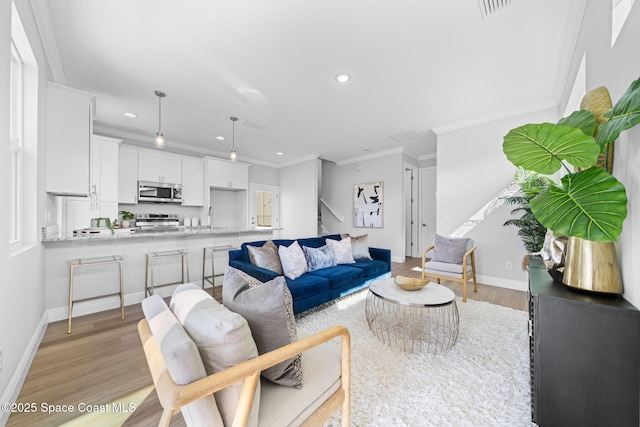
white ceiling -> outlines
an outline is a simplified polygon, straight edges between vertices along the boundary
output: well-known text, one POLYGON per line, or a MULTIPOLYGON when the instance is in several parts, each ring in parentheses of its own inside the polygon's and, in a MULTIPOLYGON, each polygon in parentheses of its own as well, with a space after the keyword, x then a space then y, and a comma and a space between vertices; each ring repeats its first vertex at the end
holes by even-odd
POLYGON ((152 147, 154 134, 158 129, 158 101, 154 90, 167 92, 162 102, 162 124, 167 150, 226 156, 231 149, 232 115, 237 116, 235 143, 240 159, 277 166, 316 156, 339 163, 367 155, 401 149, 419 159, 436 153, 434 129, 560 99, 567 73, 561 55, 569 37, 565 37, 571 2, 554 0, 517 0, 483 20, 477 0, 222 0, 67 0, 61 1, 33 0, 54 81, 97 95, 96 132, 124 137, 128 142, 152 147), (400 144, 389 136, 415 132, 419 137, 400 144), (353 76, 347 84, 336 83, 335 76, 343 71, 353 76), (123 116, 124 111, 137 113, 135 120, 123 116), (219 134, 227 139, 222 142, 215 140, 219 134))

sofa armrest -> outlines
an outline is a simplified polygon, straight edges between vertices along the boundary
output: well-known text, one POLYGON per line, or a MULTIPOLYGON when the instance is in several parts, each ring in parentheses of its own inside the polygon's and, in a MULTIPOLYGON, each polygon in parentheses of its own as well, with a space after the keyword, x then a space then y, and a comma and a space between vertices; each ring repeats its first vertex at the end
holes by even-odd
POLYGON ((245 261, 237 260, 233 260, 229 259, 229 266, 240 270, 246 273, 264 283, 274 279, 280 275, 277 272, 260 267, 245 261))
POLYGON ((233 260, 236 261, 246 261, 246 260, 243 255, 243 251, 240 249, 236 249, 232 250, 229 250, 229 261, 233 260))
POLYGON ((344 326, 335 326, 224 370, 185 385, 178 385, 172 379, 164 362, 161 351, 149 328, 147 320, 143 318, 138 324, 138 330, 159 400, 164 409, 160 425, 169 425, 171 418, 181 407, 238 382, 244 380, 237 409, 234 418, 234 425, 246 425, 261 371, 335 338, 341 338, 341 387, 328 398, 312 416, 319 414, 326 420, 336 410, 341 407, 342 426, 347 427, 350 423, 350 334, 344 326))
POLYGON ((389 271, 391 271, 391 250, 382 248, 369 247, 369 252, 372 258, 372 259, 386 262, 388 265, 389 271))

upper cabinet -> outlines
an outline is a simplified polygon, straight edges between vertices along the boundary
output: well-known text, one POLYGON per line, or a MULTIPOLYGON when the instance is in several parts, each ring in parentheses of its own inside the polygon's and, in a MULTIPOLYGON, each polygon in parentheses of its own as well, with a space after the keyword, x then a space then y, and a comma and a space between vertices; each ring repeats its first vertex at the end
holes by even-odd
POLYGON ((124 145, 120 147, 119 154, 118 183, 118 202, 125 204, 137 204, 138 186, 138 149, 124 145))
POLYGON ((204 206, 204 200, 205 180, 204 169, 205 161, 202 159, 198 158, 182 157, 182 205, 187 206, 204 206))
POLYGON ((249 176, 248 172, 249 164, 245 163, 228 161, 229 160, 208 158, 208 179, 210 187, 237 190, 248 190, 249 176))
POLYGON ((161 182, 165 183, 178 184, 182 184, 182 170, 181 157, 177 155, 152 151, 140 150, 138 154, 138 179, 144 181, 161 182))
POLYGON ((58 195, 88 196, 90 192, 90 147, 92 136, 95 99, 94 95, 51 83, 47 82, 46 107, 46 191, 58 195))
POLYGON ((118 201, 118 186, 119 144, 123 141, 116 139, 95 135, 94 134, 91 146, 91 194, 95 196, 98 201, 118 201))

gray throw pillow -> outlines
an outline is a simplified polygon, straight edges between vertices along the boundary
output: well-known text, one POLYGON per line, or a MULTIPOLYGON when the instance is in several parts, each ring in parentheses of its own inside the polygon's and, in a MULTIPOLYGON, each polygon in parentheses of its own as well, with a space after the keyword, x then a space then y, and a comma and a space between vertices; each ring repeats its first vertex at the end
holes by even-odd
POLYGON ((350 236, 352 248, 352 252, 354 260, 359 260, 364 259, 371 260, 372 258, 369 252, 368 241, 367 243, 368 238, 368 234, 356 237, 350 236))
POLYGON ((286 277, 293 280, 307 272, 308 270, 307 262, 303 251, 298 242, 294 241, 289 247, 282 245, 277 249, 280 257, 280 261, 282 265, 283 273, 286 277))
MULTIPOLYGON (((297 341, 297 332, 293 310, 293 301, 284 277, 279 276, 268 282, 258 285, 254 282, 247 281, 239 271, 227 265, 225 272, 222 291, 224 305, 231 310, 241 315, 246 319, 258 349, 258 353, 263 354, 291 343, 297 341)), ((279 385, 302 388, 302 375, 301 356, 300 354, 263 371, 262 376, 279 385)))
POLYGON ((332 250, 329 246, 326 245, 318 248, 314 248, 305 246, 302 247, 305 257, 307 261, 308 271, 313 271, 334 266, 336 266, 332 250))
POLYGON ((432 261, 442 262, 454 264, 461 264, 463 260, 463 257, 467 249, 468 238, 449 238, 436 234, 434 251, 432 261))
POLYGON ((273 241, 269 240, 260 247, 251 245, 247 245, 247 249, 249 254, 250 262, 255 265, 276 272, 282 276, 283 272, 277 247, 273 241))

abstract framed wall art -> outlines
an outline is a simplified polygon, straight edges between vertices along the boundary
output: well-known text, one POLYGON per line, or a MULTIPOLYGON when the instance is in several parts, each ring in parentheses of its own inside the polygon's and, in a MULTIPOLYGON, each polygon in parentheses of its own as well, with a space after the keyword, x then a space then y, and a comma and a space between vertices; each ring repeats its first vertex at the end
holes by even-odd
POLYGON ((354 185, 354 208, 353 227, 383 228, 383 181, 370 183, 360 184, 354 185))

